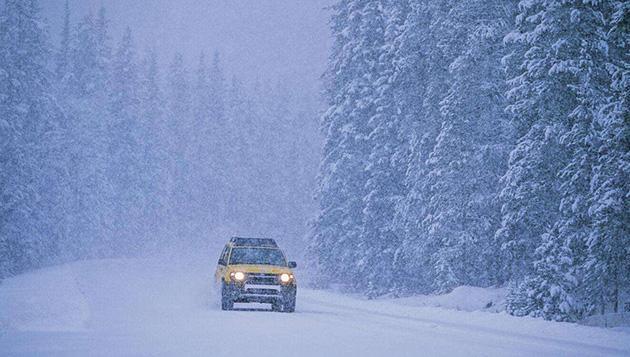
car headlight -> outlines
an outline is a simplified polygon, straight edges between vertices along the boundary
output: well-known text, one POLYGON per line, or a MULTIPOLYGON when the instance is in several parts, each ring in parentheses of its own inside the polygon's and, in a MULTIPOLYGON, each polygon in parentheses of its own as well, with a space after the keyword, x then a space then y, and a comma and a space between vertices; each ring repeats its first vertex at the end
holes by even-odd
POLYGON ((280 275, 280 278, 281 282, 286 283, 288 283, 291 279, 292 278, 289 274, 285 273, 284 273, 280 275))
POLYGON ((245 278, 245 274, 242 272, 239 271, 232 273, 233 278, 238 281, 243 281, 245 278))

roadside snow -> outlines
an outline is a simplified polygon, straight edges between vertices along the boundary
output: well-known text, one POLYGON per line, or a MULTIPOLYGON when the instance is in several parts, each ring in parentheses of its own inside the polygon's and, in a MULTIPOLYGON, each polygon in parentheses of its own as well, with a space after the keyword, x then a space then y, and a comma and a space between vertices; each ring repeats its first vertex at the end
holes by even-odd
POLYGON ((630 331, 630 312, 621 312, 619 313, 610 313, 602 315, 594 315, 587 318, 580 322, 582 324, 588 326, 607 327, 611 328, 615 328, 619 330, 626 330, 630 331))
POLYGON ((37 331, 85 331, 85 324, 89 316, 89 308, 85 298, 78 288, 73 264, 40 270, 4 280, 0 285, 0 330, 37 331))
POLYGON ((438 307, 468 312, 477 311, 500 312, 505 310, 505 304, 506 288, 485 288, 466 286, 462 286, 455 288, 451 293, 440 295, 421 295, 390 300, 397 304, 408 306, 423 307, 438 307))

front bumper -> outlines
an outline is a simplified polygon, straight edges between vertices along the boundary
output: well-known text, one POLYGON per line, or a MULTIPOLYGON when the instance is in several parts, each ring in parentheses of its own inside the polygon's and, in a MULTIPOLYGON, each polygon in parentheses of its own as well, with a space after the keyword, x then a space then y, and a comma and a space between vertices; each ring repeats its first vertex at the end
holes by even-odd
POLYGON ((237 282, 233 282, 224 285, 224 292, 231 301, 236 302, 243 302, 247 303, 251 302, 264 303, 274 303, 280 301, 286 301, 295 298, 297 288, 294 283, 284 284, 252 284, 248 282, 239 283, 237 282))

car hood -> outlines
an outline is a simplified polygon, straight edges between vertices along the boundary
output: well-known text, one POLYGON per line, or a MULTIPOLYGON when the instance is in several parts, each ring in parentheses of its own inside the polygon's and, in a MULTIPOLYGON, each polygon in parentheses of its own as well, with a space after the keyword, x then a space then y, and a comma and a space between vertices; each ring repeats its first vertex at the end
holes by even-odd
POLYGON ((230 265, 229 270, 233 272, 240 271, 246 273, 256 273, 273 274, 292 273, 291 269, 287 267, 280 266, 266 265, 242 264, 236 265, 230 265))

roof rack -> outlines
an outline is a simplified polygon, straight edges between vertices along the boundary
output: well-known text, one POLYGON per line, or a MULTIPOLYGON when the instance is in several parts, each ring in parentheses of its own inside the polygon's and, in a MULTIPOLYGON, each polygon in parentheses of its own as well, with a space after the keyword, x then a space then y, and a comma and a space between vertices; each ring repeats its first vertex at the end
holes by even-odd
POLYGON ((249 246, 264 247, 268 247, 277 248, 278 246, 274 239, 270 238, 250 238, 236 237, 232 237, 229 242, 236 246, 249 246))

